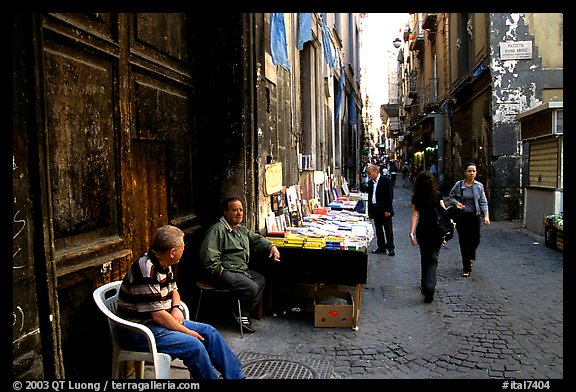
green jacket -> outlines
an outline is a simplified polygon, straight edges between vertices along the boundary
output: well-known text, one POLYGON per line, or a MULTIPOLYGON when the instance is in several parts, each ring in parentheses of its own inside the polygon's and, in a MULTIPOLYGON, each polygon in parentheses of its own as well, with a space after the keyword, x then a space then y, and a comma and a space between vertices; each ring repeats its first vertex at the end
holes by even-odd
POLYGON ((271 242, 256 232, 249 230, 243 223, 234 229, 232 229, 223 216, 220 221, 211 226, 207 231, 203 242, 200 248, 200 259, 206 270, 210 273, 219 276, 223 270, 227 270, 242 273, 251 278, 248 268, 251 254, 263 252, 268 252, 272 245, 271 242))

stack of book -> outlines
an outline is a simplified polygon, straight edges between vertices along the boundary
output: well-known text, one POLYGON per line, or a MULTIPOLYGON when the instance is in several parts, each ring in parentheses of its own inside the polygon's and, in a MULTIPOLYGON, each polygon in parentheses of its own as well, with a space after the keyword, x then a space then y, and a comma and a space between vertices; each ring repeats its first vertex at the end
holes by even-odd
POLYGON ((326 243, 325 248, 328 250, 341 250, 341 248, 342 246, 340 241, 326 241, 326 243))
POLYGON ((299 247, 315 249, 348 250, 359 250, 367 247, 373 236, 373 231, 371 223, 364 215, 354 211, 334 211, 328 210, 326 214, 313 214, 304 218, 302 224, 298 226, 287 226, 284 231, 268 231, 267 238, 277 246, 292 247, 299 247))
POLYGON ((308 236, 305 241, 303 247, 306 248, 316 249, 320 249, 324 248, 326 243, 325 238, 326 237, 312 237, 308 236))
POLYGON ((304 235, 293 233, 287 233, 285 236, 284 241, 284 245, 282 246, 289 247, 299 247, 299 248, 303 247, 304 243, 306 240, 306 236, 304 235))
POLYGON ((273 237, 267 236, 266 238, 273 244, 277 246, 277 247, 284 246, 285 239, 283 238, 285 237, 273 237))
POLYGON ((326 237, 326 244, 325 248, 329 250, 341 250, 342 248, 342 244, 345 238, 345 237, 331 235, 326 237))
POLYGON ((360 240, 348 239, 347 239, 342 243, 341 248, 343 250, 359 250, 363 248, 367 247, 365 241, 360 240))

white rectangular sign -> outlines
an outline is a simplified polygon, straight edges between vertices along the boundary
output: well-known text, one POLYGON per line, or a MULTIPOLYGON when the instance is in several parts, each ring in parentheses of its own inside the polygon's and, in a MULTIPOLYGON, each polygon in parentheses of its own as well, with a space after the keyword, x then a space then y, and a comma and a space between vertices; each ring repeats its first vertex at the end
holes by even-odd
POLYGON ((513 41, 509 42, 500 42, 500 60, 528 59, 532 59, 532 41, 513 41))

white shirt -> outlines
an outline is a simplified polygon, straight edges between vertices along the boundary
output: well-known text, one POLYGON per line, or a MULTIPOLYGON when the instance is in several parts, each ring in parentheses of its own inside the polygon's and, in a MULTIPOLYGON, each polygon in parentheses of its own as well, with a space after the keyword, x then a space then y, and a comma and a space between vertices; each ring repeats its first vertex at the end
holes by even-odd
POLYGON ((376 191, 377 185, 380 177, 380 173, 378 176, 374 181, 372 197, 372 203, 375 204, 376 204, 376 191))

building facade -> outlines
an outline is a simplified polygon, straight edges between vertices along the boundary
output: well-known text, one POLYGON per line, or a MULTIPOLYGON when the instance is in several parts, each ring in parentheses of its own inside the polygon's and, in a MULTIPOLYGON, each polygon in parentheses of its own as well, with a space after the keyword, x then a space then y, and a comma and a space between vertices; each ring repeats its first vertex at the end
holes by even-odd
POLYGON ((403 145, 419 169, 427 169, 433 161, 439 169, 439 182, 445 192, 462 176, 466 162, 475 162, 478 168, 478 180, 485 184, 490 205, 491 219, 521 219, 523 210, 522 184, 523 152, 516 115, 546 102, 563 100, 563 15, 558 13, 413 13, 404 33, 400 56, 402 85, 399 101, 399 111, 404 139, 403 145))

